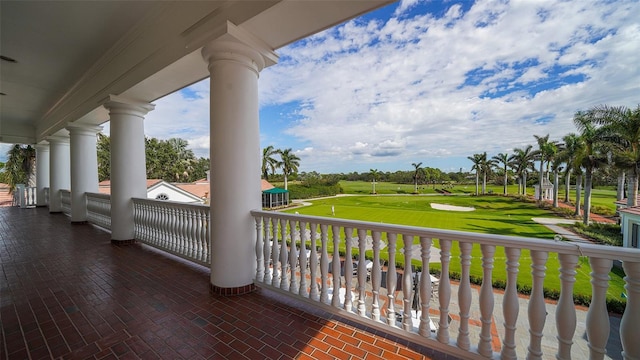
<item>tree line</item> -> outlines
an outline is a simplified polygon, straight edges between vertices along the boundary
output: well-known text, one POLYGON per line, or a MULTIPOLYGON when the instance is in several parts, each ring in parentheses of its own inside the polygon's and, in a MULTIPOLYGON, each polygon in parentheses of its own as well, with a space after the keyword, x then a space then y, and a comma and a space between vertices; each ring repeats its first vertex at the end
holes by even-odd
MULTIPOLYGON (((191 149, 187 149, 188 143, 185 139, 175 138, 161 140, 154 138, 145 138, 146 166, 146 174, 148 179, 160 179, 170 182, 193 182, 199 179, 206 178, 206 173, 210 165, 209 159, 196 157, 191 149)), ((35 148, 30 145, 15 144, 7 153, 7 163, 0 163, 0 182, 8 184, 11 192, 13 192, 17 184, 24 184, 35 187, 36 155, 35 148)), ((100 181, 110 179, 110 137, 99 133, 97 140, 98 177, 100 181)))
MULTIPOLYGON (((489 158, 486 152, 474 154, 468 158, 473 164, 472 169, 475 173, 476 195, 479 195, 479 183, 482 176, 482 194, 485 193, 487 178, 495 171, 503 177, 504 193, 507 194, 508 177, 515 176, 518 180, 518 194, 526 194, 527 179, 528 175, 537 172, 538 184, 540 190, 546 184, 553 184, 553 206, 558 207, 558 190, 560 186, 560 177, 564 177, 564 202, 569 203, 569 190, 573 178, 576 190, 575 207, 575 215, 580 216, 581 202, 583 200, 583 223, 588 225, 591 205, 591 193, 594 178, 599 172, 617 177, 618 201, 625 197, 625 181, 627 185, 627 206, 637 206, 638 182, 640 171, 640 105, 634 109, 601 105, 575 113, 573 121, 579 133, 570 133, 562 137, 562 141, 551 141, 549 134, 543 136, 535 135, 537 149, 532 145, 514 149, 512 154, 501 153, 489 158), (553 173, 553 182, 548 178, 553 173), (584 188, 584 197, 580 194, 584 188), (538 169, 534 168, 537 161, 538 169)), ((539 190, 537 200, 542 200, 543 192, 539 190)))

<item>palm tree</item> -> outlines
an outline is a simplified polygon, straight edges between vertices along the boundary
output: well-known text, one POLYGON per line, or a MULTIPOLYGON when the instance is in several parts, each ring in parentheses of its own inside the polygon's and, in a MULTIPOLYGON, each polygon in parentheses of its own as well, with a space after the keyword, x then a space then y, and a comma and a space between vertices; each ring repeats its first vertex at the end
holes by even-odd
POLYGON ((475 190, 475 195, 478 196, 479 192, 479 174, 482 170, 483 154, 475 154, 471 157, 472 156, 466 157, 473 162, 473 165, 471 169, 473 172, 475 169, 475 178, 476 176, 475 185, 476 183, 475 190))
POLYGON ((279 153, 279 150, 274 149, 274 148, 271 144, 263 149, 262 162, 262 166, 261 170, 264 180, 268 180, 269 170, 273 175, 278 165, 278 160, 273 156, 279 153))
POLYGON ((291 148, 286 149, 277 151, 281 157, 281 161, 280 163, 283 171, 284 179, 284 186, 285 190, 288 190, 288 176, 297 173, 300 162, 300 158, 293 153, 291 148))
POLYGON ((594 170, 607 162, 606 153, 603 152, 601 146, 605 138, 605 129, 598 127, 597 111, 591 110, 585 111, 578 111, 574 116, 574 123, 580 132, 584 145, 577 157, 582 166, 585 170, 585 178, 584 211, 583 223, 587 226, 589 222, 591 199, 592 177, 594 170))
POLYGON ((593 121, 598 124, 604 125, 604 130, 606 138, 613 146, 613 162, 619 169, 628 174, 628 183, 627 206, 637 206, 638 188, 638 184, 640 176, 640 104, 636 109, 632 110, 625 107, 610 107, 606 106, 596 107, 592 109, 594 116, 593 121))
POLYGON ((379 173, 380 172, 376 169, 370 169, 370 174, 372 178, 372 194, 376 194, 375 186, 377 177, 379 173))
POLYGON ((492 157, 496 165, 502 165, 502 168, 501 168, 504 172, 503 184, 504 188, 504 195, 508 195, 508 190, 507 186, 508 178, 508 167, 510 163, 509 160, 509 155, 505 153, 499 153, 499 154, 492 157))
POLYGON ((538 200, 542 201, 544 196, 543 197, 544 172, 544 165, 546 161, 548 170, 549 164, 555 155, 557 149, 555 143, 549 141, 549 133, 545 136, 534 135, 537 141, 539 148, 536 152, 536 158, 540 161, 539 174, 539 189, 538 200))
POLYGON ((485 151, 482 155, 481 166, 480 166, 483 176, 482 190, 482 194, 485 195, 486 194, 486 190, 487 176, 491 173, 492 167, 493 167, 495 163, 492 159, 488 159, 487 154, 485 151))
POLYGON ((562 148, 559 152, 556 159, 566 164, 564 173, 565 181, 565 195, 564 202, 568 203, 569 201, 570 179, 572 171, 576 168, 575 160, 577 155, 580 150, 582 143, 578 135, 572 133, 565 135, 562 139, 564 144, 562 148))
POLYGON ((414 193, 418 194, 418 181, 420 174, 422 171, 422 166, 421 168, 422 162, 419 163, 412 163, 412 165, 414 168, 413 181, 414 179, 414 193))
POLYGON ((510 157, 510 161, 515 168, 516 175, 521 179, 522 189, 519 189, 519 194, 526 195, 527 174, 529 169, 532 165, 534 154, 532 145, 528 145, 525 149, 515 148, 514 150, 514 154, 510 157))
POLYGON ((9 187, 10 192, 14 191, 17 184, 24 184, 28 186, 35 186, 35 148, 29 145, 25 146, 15 144, 7 153, 7 161, 5 165, 5 179, 9 187))

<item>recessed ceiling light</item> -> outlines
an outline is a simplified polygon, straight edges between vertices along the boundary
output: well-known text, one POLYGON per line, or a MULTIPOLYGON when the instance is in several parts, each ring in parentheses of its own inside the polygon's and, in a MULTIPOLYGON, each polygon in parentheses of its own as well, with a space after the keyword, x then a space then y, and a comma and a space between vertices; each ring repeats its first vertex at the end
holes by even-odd
POLYGON ((17 63, 17 60, 14 59, 3 55, 0 55, 0 59, 8 62, 17 63))

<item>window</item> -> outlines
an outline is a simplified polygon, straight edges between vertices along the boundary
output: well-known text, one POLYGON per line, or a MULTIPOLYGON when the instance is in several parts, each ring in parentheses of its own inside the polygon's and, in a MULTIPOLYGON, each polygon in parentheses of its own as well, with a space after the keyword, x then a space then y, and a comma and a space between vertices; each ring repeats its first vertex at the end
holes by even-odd
POLYGON ((631 247, 634 248, 638 248, 638 239, 640 231, 639 232, 640 228, 639 225, 637 223, 633 223, 632 225, 631 234, 631 247))
POLYGON ((169 200, 169 196, 168 195, 164 193, 161 193, 157 195, 155 199, 157 200, 161 200, 164 201, 169 200))

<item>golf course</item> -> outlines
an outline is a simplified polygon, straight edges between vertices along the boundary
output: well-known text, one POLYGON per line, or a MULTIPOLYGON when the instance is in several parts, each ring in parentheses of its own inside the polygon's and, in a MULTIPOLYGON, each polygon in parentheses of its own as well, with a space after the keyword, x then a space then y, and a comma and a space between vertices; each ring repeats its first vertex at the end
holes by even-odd
MULTIPOLYGON (((517 197, 493 195, 471 196, 467 192, 474 192, 475 188, 450 189, 452 195, 442 195, 432 190, 420 195, 398 195, 399 184, 377 184, 376 195, 358 195, 367 185, 370 193, 372 184, 363 183, 341 185, 347 194, 335 197, 305 200, 304 205, 288 209, 286 212, 372 222, 455 230, 470 232, 537 238, 543 241, 553 241, 555 233, 543 225, 534 222, 532 218, 550 218, 557 217, 553 212, 541 208, 534 202, 523 201, 517 197)), ((587 257, 581 257, 578 263, 574 293, 574 298, 582 299, 581 303, 586 303, 591 295, 590 273, 591 269, 587 257)), ((556 253, 550 253, 544 282, 545 292, 551 299, 560 292, 559 264, 556 253)), ((524 293, 531 289, 532 280, 531 271, 531 258, 528 250, 522 250, 518 278, 518 287, 524 293)), ((625 302, 621 295, 624 291, 623 270, 614 267, 611 272, 607 296, 609 300, 625 302)), ((506 280, 506 272, 504 248, 498 247, 496 251, 492 283, 497 284, 504 284, 506 280)), ((472 254, 471 277, 481 282, 482 272, 480 246, 475 243, 472 254)), ((460 274, 460 251, 457 243, 453 244, 450 274, 453 279, 460 274)), ((601 190, 598 194, 598 203, 605 205, 609 200, 612 207, 615 200, 615 192, 601 190)), ((437 274, 440 270, 440 263, 432 263, 429 271, 437 274)), ((398 251, 395 258, 402 261, 402 254, 398 251)), ((413 191, 413 187, 409 187, 405 188, 399 191, 413 191)), ((439 242, 435 238, 433 245, 439 249, 439 242)), ((403 247, 399 240, 398 249, 403 247)))

